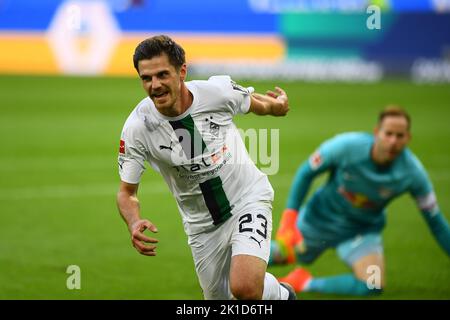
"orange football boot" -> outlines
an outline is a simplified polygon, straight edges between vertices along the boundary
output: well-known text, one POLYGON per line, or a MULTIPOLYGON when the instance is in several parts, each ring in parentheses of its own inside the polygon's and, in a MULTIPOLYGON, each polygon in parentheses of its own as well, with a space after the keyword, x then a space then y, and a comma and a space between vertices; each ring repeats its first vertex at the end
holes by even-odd
POLYGON ((291 272, 286 276, 278 279, 279 282, 284 282, 290 284, 294 289, 297 293, 303 291, 307 283, 313 278, 311 274, 306 270, 300 267, 298 267, 291 272))

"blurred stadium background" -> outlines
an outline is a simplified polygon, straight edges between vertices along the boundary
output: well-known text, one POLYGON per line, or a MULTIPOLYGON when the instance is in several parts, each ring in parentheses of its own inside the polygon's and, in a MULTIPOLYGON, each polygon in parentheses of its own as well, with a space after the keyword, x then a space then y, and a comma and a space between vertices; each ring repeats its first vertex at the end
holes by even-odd
MULTIPOLYGON (((144 95, 132 65, 132 54, 137 43, 150 35, 167 33, 186 48, 190 77, 204 79, 213 74, 230 74, 233 78, 262 92, 280 84, 290 94, 291 113, 285 118, 247 116, 235 118, 239 128, 280 128, 280 169, 270 179, 276 192, 273 218, 276 229, 295 169, 323 140, 343 131, 371 131, 378 112, 387 103, 398 103, 409 110, 413 119, 413 139, 411 146, 426 166, 436 189, 441 208, 449 220, 450 210, 450 2, 446 0, 340 0, 237 0, 217 1, 147 0, 63 1, 0 0, 0 133, 3 140, 0 161, 0 299, 202 299, 187 241, 175 203, 163 181, 156 173, 148 169, 140 189, 143 214, 158 226, 160 243, 158 258, 141 257, 131 246, 128 233, 115 208, 115 195, 119 180, 116 161, 120 131, 129 112, 144 95), (67 290, 68 265, 78 265, 81 269, 81 290, 67 290), (367 22, 377 11, 381 9, 381 29, 371 29, 367 22)), ((387 289, 380 299, 450 299, 450 260, 437 246, 410 198, 405 195, 390 206, 387 227, 384 233, 387 268, 387 289)), ((331 250, 310 267, 314 275, 329 275, 347 271, 331 250)), ((301 293, 304 299, 332 299, 341 297, 301 293)), ((291 267, 275 267, 270 269, 278 277, 288 272, 291 267)))

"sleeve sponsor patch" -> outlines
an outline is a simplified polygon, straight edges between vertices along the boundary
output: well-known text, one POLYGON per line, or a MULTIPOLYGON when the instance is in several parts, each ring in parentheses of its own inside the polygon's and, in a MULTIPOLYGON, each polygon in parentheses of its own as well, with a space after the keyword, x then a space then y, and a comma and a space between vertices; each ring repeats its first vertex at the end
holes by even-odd
POLYGON ((119 154, 123 154, 124 156, 125 152, 125 141, 121 139, 120 141, 119 150, 119 154))
POLYGON ((310 156, 309 161, 309 162, 311 169, 315 170, 319 168, 322 165, 323 161, 319 151, 316 151, 310 156))

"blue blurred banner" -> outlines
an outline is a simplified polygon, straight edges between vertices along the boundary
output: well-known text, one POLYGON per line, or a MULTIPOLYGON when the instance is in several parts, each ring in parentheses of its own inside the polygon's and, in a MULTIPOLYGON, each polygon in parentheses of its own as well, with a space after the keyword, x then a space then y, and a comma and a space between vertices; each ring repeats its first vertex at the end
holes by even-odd
POLYGON ((130 58, 137 43, 148 36, 164 33, 171 35, 186 48, 192 73, 232 72, 244 77, 281 77, 290 79, 376 81, 389 74, 414 74, 414 79, 420 79, 421 70, 440 70, 436 68, 416 67, 431 64, 445 65, 450 58, 450 0, 230 0, 222 1, 200 0, 63 0, 0 0, 0 72, 13 73, 125 74, 134 74, 130 58), (31 51, 35 53, 32 57, 25 53, 31 51))
MULTIPOLYGON (((428 12, 441 13, 450 11, 450 1, 446 0, 314 0, 226 0, 222 1, 200 0, 105 0, 104 2, 110 7, 122 30, 129 31, 158 30, 192 32, 278 32, 277 22, 279 14, 297 12, 312 12, 365 13, 368 6, 376 5, 384 10, 397 13, 412 12, 428 12)), ((66 1, 56 0, 0 0, 0 30, 26 30, 43 31, 47 29, 58 7, 66 1)), ((81 0, 80 2, 92 2, 92 0, 81 0)))

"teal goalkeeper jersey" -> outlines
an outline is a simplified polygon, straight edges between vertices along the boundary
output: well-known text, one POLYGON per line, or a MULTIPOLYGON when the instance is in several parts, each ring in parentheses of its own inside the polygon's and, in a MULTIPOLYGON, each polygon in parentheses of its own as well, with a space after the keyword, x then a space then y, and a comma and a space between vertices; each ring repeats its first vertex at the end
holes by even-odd
POLYGON ((373 135, 365 133, 345 133, 337 136, 323 143, 313 155, 300 168, 293 186, 288 203, 289 208, 299 209, 307 192, 313 178, 319 174, 326 171, 330 172, 328 180, 322 187, 318 189, 305 206, 300 216, 301 228, 320 231, 323 239, 350 236, 360 233, 381 231, 385 224, 385 209, 390 201, 408 191, 416 200, 419 207, 427 215, 440 214, 437 204, 432 185, 424 168, 420 162, 407 147, 389 166, 378 166, 371 158, 371 151, 374 141, 373 135))

